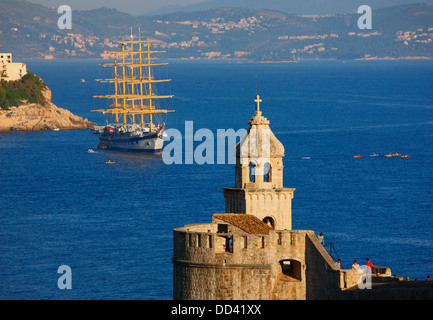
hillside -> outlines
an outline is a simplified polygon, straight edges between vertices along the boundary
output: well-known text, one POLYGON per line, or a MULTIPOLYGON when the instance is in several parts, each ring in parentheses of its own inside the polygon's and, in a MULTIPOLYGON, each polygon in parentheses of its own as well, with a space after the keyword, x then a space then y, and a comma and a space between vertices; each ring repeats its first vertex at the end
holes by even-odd
POLYGON ((168 52, 164 58, 201 59, 224 59, 281 60, 393 58, 433 57, 433 6, 422 4, 405 5, 373 10, 373 29, 360 30, 356 25, 361 14, 353 13, 319 16, 302 16, 264 9, 221 8, 189 12, 179 12, 155 16, 134 16, 111 9, 104 8, 86 11, 73 11, 73 30, 58 30, 57 21, 60 15, 54 10, 22 0, 1 0, 0 5, 0 13, 2 20, 0 27, 0 47, 9 52, 13 52, 16 59, 43 58, 109 58, 108 52, 118 48, 117 41, 129 36, 131 26, 136 31, 140 24, 143 36, 149 36, 156 40, 155 46, 168 52))
POLYGON ((12 107, 8 110, 0 110, 0 131, 28 131, 43 130, 66 129, 81 129, 92 128, 96 125, 88 120, 73 114, 68 110, 56 106, 50 102, 47 105, 43 106, 39 104, 26 104, 19 107, 12 107))
MULTIPOLYGON (((258 8, 283 12, 289 14, 306 15, 345 14, 343 13, 355 12, 359 5, 368 4, 374 9, 372 10, 388 7, 407 4, 409 0, 378 0, 367 2, 360 0, 303 0, 301 1, 295 0, 213 0, 207 0, 196 4, 186 5, 169 5, 152 12, 148 12, 147 15, 155 15, 171 13, 178 11, 189 12, 212 9, 223 7, 234 7, 251 9, 258 8)), ((428 3, 433 5, 433 0, 423 0, 428 3)))
POLYGON ((51 91, 39 77, 29 72, 22 80, 8 81, 1 80, 0 85, 0 131, 42 130, 65 129, 74 129, 93 128, 95 124, 74 114, 67 110, 56 106, 51 101, 51 91))

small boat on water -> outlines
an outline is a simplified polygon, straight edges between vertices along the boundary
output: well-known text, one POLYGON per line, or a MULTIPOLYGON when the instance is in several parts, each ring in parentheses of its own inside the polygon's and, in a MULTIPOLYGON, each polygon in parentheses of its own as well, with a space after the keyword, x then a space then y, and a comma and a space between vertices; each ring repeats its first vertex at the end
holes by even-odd
POLYGON ((393 157, 395 155, 391 154, 386 154, 385 157, 393 157))
POLYGON ((110 160, 109 160, 105 163, 109 164, 113 164, 116 162, 114 162, 110 160))
POLYGON ((409 157, 411 156, 408 155, 401 155, 401 157, 406 157, 404 158, 409 157))
POLYGON ((96 152, 92 149, 88 149, 88 153, 94 153, 96 152))
POLYGON ((375 153, 374 153, 369 156, 371 157, 378 157, 379 155, 375 153))
POLYGON ((362 158, 362 156, 360 155, 357 155, 353 156, 353 158, 362 158))

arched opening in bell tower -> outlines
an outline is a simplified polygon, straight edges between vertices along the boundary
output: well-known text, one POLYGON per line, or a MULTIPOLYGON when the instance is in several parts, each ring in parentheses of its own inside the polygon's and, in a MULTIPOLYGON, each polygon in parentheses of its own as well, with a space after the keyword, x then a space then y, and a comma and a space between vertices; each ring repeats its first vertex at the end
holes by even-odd
POLYGON ((251 182, 255 182, 255 169, 256 165, 252 162, 250 162, 249 167, 249 181, 251 182))
POLYGON ((262 221, 267 224, 267 225, 273 229, 275 229, 275 222, 273 218, 271 217, 265 217, 262 221))
POLYGON ((264 182, 269 182, 273 181, 271 179, 271 166, 269 162, 266 162, 264 165, 264 177, 263 175, 264 182))

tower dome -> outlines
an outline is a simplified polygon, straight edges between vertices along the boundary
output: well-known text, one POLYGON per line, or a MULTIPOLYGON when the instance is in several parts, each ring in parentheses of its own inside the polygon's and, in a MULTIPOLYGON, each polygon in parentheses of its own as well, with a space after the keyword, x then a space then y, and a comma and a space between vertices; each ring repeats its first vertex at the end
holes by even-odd
POLYGON ((291 229, 291 201, 293 197, 294 188, 283 188, 283 159, 285 150, 283 145, 275 136, 269 126, 270 122, 263 116, 260 110, 260 96, 256 94, 256 108, 254 116, 248 121, 249 127, 246 133, 236 147, 235 184, 234 188, 224 188, 224 196, 226 200, 226 213, 241 213, 253 215, 266 223, 274 229, 291 229))
POLYGON ((246 134, 236 146, 236 166, 235 173, 236 177, 235 186, 240 188, 245 187, 258 187, 279 188, 283 186, 282 175, 282 169, 283 167, 282 160, 285 150, 283 145, 275 136, 269 126, 269 120, 263 116, 260 110, 260 102, 262 102, 258 94, 255 100, 256 106, 255 115, 248 121, 249 127, 246 134))
POLYGON ((260 110, 260 102, 262 102, 259 95, 256 95, 256 108, 255 115, 248 121, 249 127, 246 135, 236 146, 236 156, 242 157, 259 156, 284 157, 284 146, 275 136, 269 126, 270 123, 268 119, 262 116, 262 112, 260 110), (254 145, 258 146, 258 150, 253 147, 254 145), (268 148, 269 154, 265 154, 268 148), (244 145, 246 141, 249 145, 244 145))

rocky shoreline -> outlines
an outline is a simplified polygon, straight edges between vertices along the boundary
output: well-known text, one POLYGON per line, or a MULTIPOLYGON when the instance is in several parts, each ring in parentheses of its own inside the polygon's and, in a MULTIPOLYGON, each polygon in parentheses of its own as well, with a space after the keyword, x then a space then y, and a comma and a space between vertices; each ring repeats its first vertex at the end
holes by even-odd
POLYGON ((47 87, 43 92, 47 103, 44 105, 34 103, 30 104, 25 104, 18 107, 12 107, 8 110, 4 110, 0 109, 0 131, 25 131, 46 130, 69 129, 82 129, 93 128, 96 124, 73 114, 68 110, 58 107, 51 102, 51 92, 47 87))

